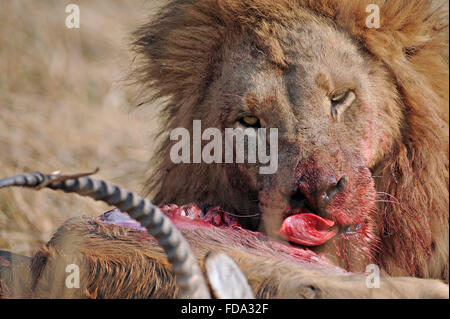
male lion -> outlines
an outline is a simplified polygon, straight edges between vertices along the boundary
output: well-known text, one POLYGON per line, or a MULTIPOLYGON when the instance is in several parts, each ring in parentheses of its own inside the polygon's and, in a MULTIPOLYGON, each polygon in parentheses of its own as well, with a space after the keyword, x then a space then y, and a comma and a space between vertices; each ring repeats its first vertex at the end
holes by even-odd
MULTIPOLYGON (((368 264, 377 263, 387 275, 442 279, 448 283, 448 44, 447 11, 426 0, 405 1, 303 0, 171 0, 148 24, 136 32, 135 50, 143 57, 138 79, 154 93, 151 99, 166 98, 161 146, 155 157, 156 168, 150 184, 150 191, 158 205, 196 203, 210 213, 220 207, 238 217, 238 222, 247 229, 262 232, 277 240, 285 239, 293 245, 278 243, 254 232, 233 228, 195 227, 184 222, 179 223, 200 260, 208 250, 224 250, 238 263, 258 297, 276 297, 448 296, 448 287, 433 281, 387 281, 387 290, 369 290, 359 281, 343 275, 345 271, 364 272, 368 264), (205 127, 226 128, 278 128, 278 169, 275 174, 259 174, 259 164, 223 164, 215 163, 175 164, 170 157, 170 149, 176 142, 168 137, 174 128, 185 128, 192 133, 193 120, 201 120, 205 127), (367 28, 367 4, 377 2, 380 10, 380 28, 367 28), (326 275, 316 275, 318 269, 327 268, 326 275)), ((18 294, 40 296, 62 296, 51 289, 57 280, 58 261, 69 262, 67 249, 75 249, 86 271, 83 295, 93 297, 165 297, 178 295, 164 255, 146 236, 93 220, 70 220, 34 258, 31 264, 31 291, 18 294), (110 282, 111 272, 119 279, 110 282)), ((165 213, 174 216, 198 209, 194 206, 164 206, 165 213)))
POLYGON ((171 203, 184 204, 194 201, 222 206, 226 210, 243 216, 258 213, 258 218, 240 218, 240 223, 275 236, 285 218, 300 212, 313 212, 337 223, 340 235, 322 245, 309 248, 319 253, 325 253, 339 266, 354 271, 363 271, 370 260, 376 260, 388 275, 448 279, 448 44, 447 11, 434 7, 430 1, 380 1, 380 27, 368 29, 366 6, 374 1, 233 1, 177 1, 169 3, 152 22, 138 31, 137 50, 148 59, 141 70, 143 81, 156 91, 155 97, 169 96, 170 100, 164 110, 166 117, 163 134, 182 126, 192 131, 193 120, 201 120, 210 127, 254 127, 279 128, 279 162, 277 174, 260 175, 255 164, 174 164, 168 155, 172 142, 168 136, 156 155, 158 177, 152 176, 151 190, 156 192, 155 202, 159 204, 171 203), (335 197, 323 199, 331 191, 335 197))

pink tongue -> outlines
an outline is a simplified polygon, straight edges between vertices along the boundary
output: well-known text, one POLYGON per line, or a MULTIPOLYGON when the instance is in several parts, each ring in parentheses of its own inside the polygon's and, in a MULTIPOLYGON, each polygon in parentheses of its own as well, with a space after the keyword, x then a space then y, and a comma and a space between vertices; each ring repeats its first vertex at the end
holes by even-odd
POLYGON ((287 217, 283 222, 279 234, 288 241, 307 246, 315 246, 320 245, 326 242, 336 235, 339 227, 333 227, 335 222, 320 217, 320 216, 310 213, 305 213, 301 214, 298 214, 287 217))

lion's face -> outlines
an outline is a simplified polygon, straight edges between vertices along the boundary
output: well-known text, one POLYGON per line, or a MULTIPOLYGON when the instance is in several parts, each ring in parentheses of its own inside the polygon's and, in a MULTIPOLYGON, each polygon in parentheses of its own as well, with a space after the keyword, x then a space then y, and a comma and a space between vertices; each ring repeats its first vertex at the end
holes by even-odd
MULTIPOLYGON (((288 32, 278 41, 284 65, 280 65, 280 58, 270 53, 265 44, 255 43, 250 36, 245 36, 225 50, 222 67, 212 84, 202 107, 219 110, 215 112, 204 112, 204 123, 213 123, 223 129, 229 127, 278 129, 278 170, 273 174, 264 175, 259 173, 259 164, 225 165, 229 178, 232 182, 236 201, 227 204, 227 208, 249 214, 259 212, 258 229, 271 235, 336 257, 336 262, 346 268, 356 270, 368 262, 376 242, 373 232, 373 221, 377 195, 371 170, 390 146, 394 128, 397 124, 396 119, 385 122, 384 117, 391 111, 384 101, 395 98, 384 71, 365 53, 343 33, 327 25, 310 22, 288 32), (309 215, 297 216, 305 213, 321 216, 316 218, 309 215)), ((243 224, 251 225, 244 217, 243 224)))

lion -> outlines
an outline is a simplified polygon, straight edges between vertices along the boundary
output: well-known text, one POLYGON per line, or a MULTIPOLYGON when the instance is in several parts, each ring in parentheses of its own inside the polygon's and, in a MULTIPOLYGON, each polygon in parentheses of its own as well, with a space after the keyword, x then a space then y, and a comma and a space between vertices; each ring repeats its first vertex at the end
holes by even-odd
POLYGON ((313 212, 339 225, 339 238, 308 249, 329 256, 339 266, 352 271, 363 271, 368 263, 376 261, 388 275, 448 279, 448 29, 447 10, 427 1, 248 1, 222 0, 186 1, 178 0, 168 3, 151 22, 136 32, 135 50, 144 57, 138 77, 154 94, 151 99, 169 97, 164 109, 163 140, 154 159, 156 169, 151 178, 149 190, 158 204, 211 203, 240 216, 240 222, 248 228, 264 232, 274 237, 285 219, 300 211, 313 212), (260 175, 254 164, 176 164, 168 157, 173 143, 168 133, 179 126, 192 131, 193 120, 201 120, 210 127, 279 128, 279 166, 276 174, 260 175), (378 4, 380 12, 380 28, 367 28, 368 3, 378 4), (330 191, 335 194, 326 204, 321 198, 330 191))
MULTIPOLYGON (((148 193, 178 224, 200 262, 209 250, 224 251, 232 257, 242 270, 257 297, 306 298, 331 297, 448 297, 448 282, 449 278, 448 183, 449 110, 448 101, 448 9, 429 1, 277 0, 171 0, 146 24, 135 33, 134 49, 141 58, 136 75, 146 92, 151 92, 147 102, 166 100, 162 112, 161 144, 153 159, 155 169, 149 182, 148 193), (260 163, 175 163, 169 155, 176 142, 170 132, 182 127, 192 134, 195 120, 224 132, 228 128, 251 130, 276 128, 278 133, 278 167, 274 174, 259 174, 260 163), (385 275, 383 289, 367 289, 360 274, 375 263, 385 275), (214 227, 195 227, 181 217, 193 213, 214 224, 218 215, 222 220, 214 227), (369 28, 367 22, 369 4, 379 7, 380 27, 369 28), (436 279, 430 280, 407 278, 403 276, 436 279)), ((178 293, 166 259, 160 248, 141 232, 84 218, 68 221, 32 260, 20 258, 20 267, 31 270, 17 289, 9 268, 3 285, 21 296, 120 297, 176 297, 178 293), (64 265, 75 262, 88 270, 82 292, 53 290, 51 286, 64 281, 64 265), (110 282, 111 272, 118 280, 110 282), (74 257, 67 253, 74 248, 74 257)))

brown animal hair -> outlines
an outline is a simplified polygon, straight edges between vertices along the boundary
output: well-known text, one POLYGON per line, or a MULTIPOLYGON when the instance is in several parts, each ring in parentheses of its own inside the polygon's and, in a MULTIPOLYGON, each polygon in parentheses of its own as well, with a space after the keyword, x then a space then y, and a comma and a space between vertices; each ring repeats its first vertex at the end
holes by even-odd
MULTIPOLYGON (((367 1, 252 0, 173 0, 163 8, 151 23, 137 32, 136 50, 145 56, 139 79, 155 93, 150 99, 169 97, 163 112, 165 120, 161 134, 164 139, 170 129, 191 122, 209 86, 219 74, 224 47, 242 34, 251 35, 255 45, 273 64, 282 69, 288 65, 278 39, 285 29, 303 19, 310 19, 333 26, 357 41, 361 49, 386 70, 394 92, 380 91, 379 95, 391 94, 396 107, 386 106, 383 121, 387 121, 395 141, 372 168, 377 190, 387 195, 379 204, 376 216, 376 232, 383 242, 377 260, 389 274, 439 278, 448 281, 448 34, 446 13, 427 1, 381 1, 381 28, 368 30, 365 25, 367 1)), ((179 292, 163 251, 146 232, 106 223, 98 219, 75 218, 66 222, 46 245, 31 259, 0 251, 0 297, 170 298, 179 296, 179 292), (64 283, 66 276, 65 267, 73 262, 81 267, 81 289, 69 290, 64 283)), ((241 268, 257 297, 299 298, 426 297, 448 297, 448 286, 436 280, 384 277, 380 289, 367 289, 365 275, 348 273, 311 251, 290 247, 259 233, 238 228, 214 227, 189 227, 183 231, 202 267, 204 258, 211 249, 227 252, 241 268), (291 254, 300 251, 300 260, 291 254)), ((184 171, 186 181, 165 185, 173 164, 165 157, 170 144, 167 139, 156 156, 157 168, 150 188, 159 204, 170 202, 183 203, 187 200, 203 201, 206 190, 221 203, 230 199, 224 190, 231 187, 219 174, 202 176, 203 171, 190 167, 184 171), (219 190, 216 183, 224 183, 219 190)), ((326 86, 328 79, 320 76, 317 81, 326 86)))
MULTIPOLYGON (((104 223, 90 218, 72 218, 62 225, 48 243, 31 259, 0 250, 0 298, 71 298, 112 299, 175 298, 180 297, 180 290, 177 286, 164 252, 147 232, 104 223), (76 289, 69 288, 66 284, 68 276, 65 268, 72 263, 80 267, 80 286, 76 289)), ((205 229, 193 229, 184 232, 203 268, 205 255, 213 242, 217 250, 225 252, 239 265, 253 290, 256 298, 444 298, 448 298, 448 286, 437 280, 410 278, 381 278, 380 289, 367 289, 366 284, 366 276, 359 274, 351 275, 330 264, 297 262, 285 246, 259 234, 237 229, 234 230, 212 227, 205 229)))
MULTIPOLYGON (((150 191, 156 195, 156 203, 173 202, 181 204, 187 200, 201 200, 206 188, 214 188, 215 181, 205 182, 200 171, 184 170, 185 175, 190 177, 189 185, 166 188, 164 183, 173 166, 167 155, 170 144, 167 134, 172 128, 188 125, 196 111, 196 105, 201 102, 209 85, 217 75, 225 45, 241 34, 251 34, 259 48, 276 64, 283 68, 285 64, 282 51, 276 39, 283 29, 310 14, 340 29, 355 39, 364 50, 388 70, 398 93, 397 106, 384 120, 402 124, 391 133, 397 137, 387 153, 372 170, 377 190, 386 194, 385 201, 378 204, 376 216, 376 231, 381 240, 379 262, 388 274, 440 278, 448 282, 448 140, 448 12, 426 0, 409 1, 297 0, 248 0, 174 0, 165 6, 151 22, 136 33, 135 50, 144 57, 137 73, 141 82, 154 94, 149 99, 169 98, 162 112, 165 118, 160 135, 164 139, 154 160, 157 168, 150 184, 150 191), (380 28, 367 29, 365 22, 368 14, 365 9, 370 2, 380 6, 380 28)), ((222 202, 226 200, 219 192, 214 194, 222 202)), ((216 175, 213 179, 220 180, 221 176, 216 175)))

